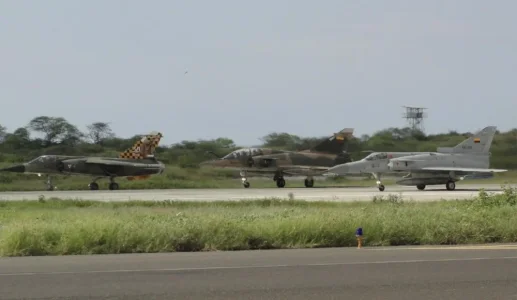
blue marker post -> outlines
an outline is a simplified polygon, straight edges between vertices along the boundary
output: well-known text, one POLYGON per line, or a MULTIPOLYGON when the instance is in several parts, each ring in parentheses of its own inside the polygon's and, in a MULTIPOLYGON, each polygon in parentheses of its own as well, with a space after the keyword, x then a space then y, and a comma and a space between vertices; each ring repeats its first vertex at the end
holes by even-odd
POLYGON ((357 240, 358 244, 357 248, 359 249, 362 248, 363 232, 362 228, 360 227, 358 228, 357 228, 355 233, 357 240))

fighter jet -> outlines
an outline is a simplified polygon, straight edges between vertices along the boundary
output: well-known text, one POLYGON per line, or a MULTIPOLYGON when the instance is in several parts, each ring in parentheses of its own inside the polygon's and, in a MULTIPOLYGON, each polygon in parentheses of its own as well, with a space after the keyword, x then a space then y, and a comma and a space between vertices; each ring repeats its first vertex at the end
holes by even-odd
POLYGON ((248 172, 264 175, 273 174, 273 180, 276 181, 277 187, 282 188, 286 184, 284 176, 306 176, 305 183, 305 187, 313 187, 314 183, 313 176, 321 175, 331 167, 340 164, 351 161, 349 154, 345 151, 343 151, 348 137, 352 136, 353 132, 353 128, 346 128, 324 140, 313 148, 301 151, 290 151, 276 150, 265 148, 247 148, 239 149, 230 153, 222 158, 214 161, 203 162, 202 165, 224 168, 237 168, 241 169, 240 175, 245 188, 249 188, 250 184, 247 180, 247 176, 248 172))
POLYGON ((52 175, 88 175, 93 177, 93 181, 88 185, 91 190, 98 190, 99 186, 96 181, 99 179, 109 177, 110 181, 109 190, 117 190, 120 186, 114 181, 115 177, 124 177, 130 180, 140 180, 149 178, 152 175, 162 174, 165 168, 164 164, 154 157, 154 152, 160 141, 162 134, 157 132, 153 132, 138 141, 130 148, 119 154, 119 158, 110 157, 73 156, 55 155, 43 155, 23 164, 1 169, 0 171, 33 174, 40 176, 47 173, 47 190, 51 191, 56 188, 52 183, 52 175))
POLYGON ((492 176, 496 172, 503 172, 508 171, 503 169, 489 169, 490 148, 496 131, 496 126, 488 126, 454 147, 439 147, 436 152, 374 152, 359 161, 345 163, 328 169, 328 173, 340 175, 363 173, 371 173, 377 180, 377 186, 380 191, 384 191, 385 187, 381 181, 381 174, 386 173, 397 173, 401 172, 410 173, 395 183, 401 185, 415 186, 420 190, 424 190, 427 185, 434 185, 445 184, 447 190, 455 190, 455 182, 469 178, 486 178, 492 176))

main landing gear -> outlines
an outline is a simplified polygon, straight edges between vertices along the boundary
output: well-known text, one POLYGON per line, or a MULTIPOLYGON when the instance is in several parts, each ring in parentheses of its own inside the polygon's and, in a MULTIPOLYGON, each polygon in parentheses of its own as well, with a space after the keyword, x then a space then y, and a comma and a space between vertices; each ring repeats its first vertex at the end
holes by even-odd
POLYGON ((278 188, 282 188, 285 187, 286 182, 284 178, 282 173, 279 172, 275 174, 273 180, 276 181, 276 184, 278 188))
MULTIPOLYGON (((446 184, 446 188, 448 191, 452 191, 455 190, 455 182, 453 180, 449 180, 446 184)), ((416 186, 418 190, 424 190, 426 186, 425 184, 418 184, 416 186)))
POLYGON ((455 182, 451 180, 449 180, 446 184, 446 189, 450 191, 455 190, 455 182))
MULTIPOLYGON (((99 186, 97 182, 96 182, 97 180, 103 178, 101 177, 97 177, 88 185, 91 191, 92 190, 98 190, 99 188, 99 186)), ((114 177, 110 177, 110 181, 109 188, 111 190, 118 190, 119 188, 119 184, 114 181, 114 177)))
MULTIPOLYGON (((273 179, 275 182, 276 180, 277 187, 281 188, 285 187, 286 182, 282 174, 277 174, 273 179)), ((314 186, 314 179, 311 177, 307 177, 304 181, 305 187, 309 188, 314 186)))
MULTIPOLYGON (((45 183, 46 185, 46 190, 49 191, 53 191, 57 188, 53 184, 52 177, 49 175, 47 175, 47 179, 45 183)), ((102 177, 98 177, 93 180, 88 186, 89 186, 90 190, 98 190, 99 186, 97 182, 95 182, 99 179, 104 178, 102 177)), ((109 188, 111 190, 118 190, 119 188, 119 184, 114 181, 114 177, 110 177, 110 181, 109 188)))
MULTIPOLYGON (((284 178, 282 173, 279 172, 274 175, 273 180, 274 181, 275 181, 278 188, 282 188, 286 186, 286 181, 284 178)), ((246 171, 240 171, 241 180, 244 187, 245 188, 249 188, 250 184, 247 180, 246 175, 246 171)), ((314 186, 314 180, 312 176, 308 176, 304 181, 305 187, 309 188, 314 186)))
MULTIPOLYGON (((276 173, 273 179, 275 181, 278 188, 282 188, 285 187, 286 182, 282 175, 283 174, 281 174, 276 173)), ((243 188, 248 188, 250 187, 250 183, 247 180, 246 175, 246 171, 242 170, 244 171, 240 171, 240 174, 243 186, 245 187, 243 188)))
POLYGON ((314 179, 311 177, 307 177, 304 182, 305 186, 305 187, 309 188, 314 186, 314 179))

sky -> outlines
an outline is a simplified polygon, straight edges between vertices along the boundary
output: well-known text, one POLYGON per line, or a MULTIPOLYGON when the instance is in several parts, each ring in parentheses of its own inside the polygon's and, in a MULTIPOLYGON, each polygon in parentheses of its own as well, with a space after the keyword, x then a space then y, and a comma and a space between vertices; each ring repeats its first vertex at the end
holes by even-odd
POLYGON ((182 141, 228 137, 243 146, 260 144, 260 138, 272 132, 286 132, 304 137, 326 136, 347 127, 355 128, 354 135, 370 134, 389 127, 402 127, 406 125, 403 106, 426 107, 427 117, 424 121, 425 133, 475 131, 491 124, 505 131, 517 127, 516 109, 517 35, 516 1, 442 0, 429 1, 401 0, 358 1, 328 0, 318 2, 305 0, 220 1, 46 0, 1 0, 0 6, 0 124, 11 130, 27 125, 32 118, 43 115, 63 117, 83 130, 92 122, 109 122, 116 135, 126 137, 158 130, 164 134, 163 145, 182 141))

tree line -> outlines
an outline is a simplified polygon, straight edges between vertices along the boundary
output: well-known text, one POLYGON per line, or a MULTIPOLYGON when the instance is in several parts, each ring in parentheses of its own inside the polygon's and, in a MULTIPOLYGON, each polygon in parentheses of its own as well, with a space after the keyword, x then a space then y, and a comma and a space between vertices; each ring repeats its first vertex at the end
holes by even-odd
MULTIPOLYGON (((108 122, 95 122, 87 126, 85 131, 81 131, 78 127, 62 117, 41 116, 33 118, 26 126, 10 131, 0 124, 0 162, 7 163, 16 163, 25 161, 44 154, 117 156, 120 152, 132 146, 140 136, 135 136, 128 138, 118 137, 112 130, 108 122)), ((460 133, 453 131, 445 133, 427 135, 420 131, 409 128, 398 128, 393 127, 380 130, 371 135, 363 135, 359 137, 353 137, 348 140, 347 150, 355 161, 367 155, 366 151, 436 151, 436 147, 447 147, 454 146, 473 133, 469 132, 460 133)), ((156 156, 166 164, 174 164, 184 168, 196 168, 200 162, 219 156, 220 157, 240 147, 229 137, 221 137, 213 140, 186 140, 170 145, 160 144, 156 151, 156 156)), ((491 167, 498 168, 517 169, 517 128, 504 132, 498 131, 494 139, 491 150, 491 167)), ((316 137, 303 137, 283 132, 276 132, 265 135, 260 139, 262 144, 256 146, 296 151, 308 149, 315 145, 328 136, 316 137)))

